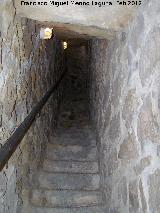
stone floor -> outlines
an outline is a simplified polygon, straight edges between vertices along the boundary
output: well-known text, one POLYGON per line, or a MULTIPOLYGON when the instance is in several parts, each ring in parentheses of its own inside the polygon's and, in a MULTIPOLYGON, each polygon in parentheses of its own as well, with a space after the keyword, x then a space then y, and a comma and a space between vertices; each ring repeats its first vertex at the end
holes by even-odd
POLYGON ((58 126, 56 132, 55 131, 53 141, 47 144, 46 156, 42 168, 38 174, 32 175, 31 179, 32 187, 29 197, 30 197, 29 204, 23 211, 25 213, 52 213, 50 212, 59 213, 97 213, 104 212, 102 206, 102 193, 100 189, 100 180, 99 167, 98 150, 94 133, 89 123, 88 107, 85 96, 87 96, 80 91, 72 91, 72 93, 66 92, 60 111, 58 126))

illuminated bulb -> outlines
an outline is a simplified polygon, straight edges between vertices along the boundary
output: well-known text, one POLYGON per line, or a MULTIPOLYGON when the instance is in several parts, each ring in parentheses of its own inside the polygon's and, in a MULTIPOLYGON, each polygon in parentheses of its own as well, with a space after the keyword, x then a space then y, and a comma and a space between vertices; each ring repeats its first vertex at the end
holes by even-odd
POLYGON ((63 48, 66 49, 67 49, 67 42, 63 42, 63 48))
POLYGON ((53 28, 41 28, 40 33, 40 38, 43 39, 51 39, 52 35, 52 32, 53 28))

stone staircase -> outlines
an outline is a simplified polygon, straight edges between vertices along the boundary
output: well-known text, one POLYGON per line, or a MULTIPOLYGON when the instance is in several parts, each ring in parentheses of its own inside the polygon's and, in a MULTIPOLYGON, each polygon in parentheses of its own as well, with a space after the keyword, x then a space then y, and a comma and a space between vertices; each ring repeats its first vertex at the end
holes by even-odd
POLYGON ((32 188, 29 193, 28 197, 30 198, 26 207, 22 213, 104 213, 103 204, 103 196, 100 187, 99 159, 98 150, 94 133, 89 124, 89 119, 87 102, 85 96, 86 94, 72 88, 72 91, 67 91, 64 102, 62 104, 59 116, 58 128, 54 134, 53 141, 51 141, 47 144, 46 155, 42 168, 39 172, 31 177, 32 188))
POLYGON ((43 164, 42 170, 35 175, 31 176, 32 188, 29 196, 30 209, 28 206, 24 212, 25 213, 86 213, 100 213, 104 212, 102 206, 102 193, 100 190, 100 176, 99 171, 98 152, 95 139, 93 134, 91 128, 87 127, 80 128, 74 127, 62 129, 57 130, 54 141, 53 143, 47 143, 46 157, 43 164))

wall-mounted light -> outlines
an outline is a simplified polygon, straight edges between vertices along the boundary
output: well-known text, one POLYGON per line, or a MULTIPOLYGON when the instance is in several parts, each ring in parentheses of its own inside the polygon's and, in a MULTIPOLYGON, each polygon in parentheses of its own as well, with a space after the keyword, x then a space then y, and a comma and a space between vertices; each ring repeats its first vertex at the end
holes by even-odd
POLYGON ((52 35, 52 32, 53 28, 41 28, 40 31, 40 38, 43 39, 51 39, 52 35))
POLYGON ((66 43, 68 42, 63 42, 63 48, 66 49, 67 49, 68 44, 66 43))

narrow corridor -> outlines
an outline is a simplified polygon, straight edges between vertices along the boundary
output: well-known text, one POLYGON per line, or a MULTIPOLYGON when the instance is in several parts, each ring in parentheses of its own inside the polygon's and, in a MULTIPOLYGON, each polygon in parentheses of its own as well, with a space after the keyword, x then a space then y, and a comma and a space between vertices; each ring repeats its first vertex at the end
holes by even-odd
POLYGON ((74 46, 66 50, 67 73, 65 79, 66 85, 64 89, 63 100, 60 108, 57 129, 55 130, 53 140, 48 143, 47 146, 46 155, 43 164, 38 173, 32 175, 30 180, 32 187, 30 191, 29 205, 23 209, 24 213, 32 212, 35 213, 48 213, 52 212, 57 213, 96 213, 103 212, 102 207, 102 193, 100 189, 99 155, 94 131, 93 131, 89 117, 88 88, 88 72, 86 62, 86 47, 82 46, 74 47, 74 46))
POLYGON ((159 16, 160 6, 160 0, 141 1, 140 7, 129 5, 115 5, 101 8, 78 5, 70 5, 56 8, 52 5, 42 6, 28 6, 20 5, 20 0, 1 0, 0 5, 0 213, 155 213, 160 213, 160 179, 160 50, 160 20, 159 16), (64 42, 68 43, 68 48, 64 49, 64 42))

